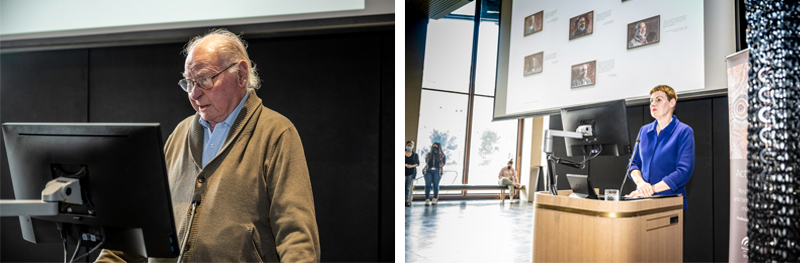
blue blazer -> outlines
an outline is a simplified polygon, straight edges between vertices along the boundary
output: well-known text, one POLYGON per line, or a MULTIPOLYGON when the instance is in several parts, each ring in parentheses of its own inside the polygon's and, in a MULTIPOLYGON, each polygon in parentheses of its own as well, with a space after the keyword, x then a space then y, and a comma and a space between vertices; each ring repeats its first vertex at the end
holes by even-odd
POLYGON ((694 136, 692 128, 681 122, 673 114, 673 121, 657 135, 656 130, 657 120, 642 127, 638 135, 640 139, 639 147, 631 165, 631 170, 640 170, 644 180, 653 185, 663 181, 669 186, 671 190, 667 190, 654 195, 663 195, 682 194, 684 199, 684 210, 687 206, 685 185, 692 175, 695 161, 695 149, 694 136))

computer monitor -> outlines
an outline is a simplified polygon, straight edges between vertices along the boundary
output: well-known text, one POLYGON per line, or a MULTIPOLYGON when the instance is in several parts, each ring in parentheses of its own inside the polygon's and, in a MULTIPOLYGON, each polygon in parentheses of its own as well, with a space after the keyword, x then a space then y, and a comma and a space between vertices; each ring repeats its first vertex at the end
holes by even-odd
POLYGON ((57 216, 33 216, 28 226, 33 226, 34 238, 29 234, 26 240, 34 242, 61 242, 61 232, 56 230, 54 221, 60 223, 73 240, 81 238, 85 247, 93 243, 104 248, 124 251, 150 257, 177 257, 179 250, 165 161, 160 124, 49 123, 4 123, 2 127, 15 197, 18 200, 42 199, 42 191, 48 182, 58 177, 79 178, 83 205, 60 202, 57 216))
POLYGON ((608 102, 562 109, 561 114, 562 122, 564 131, 575 131, 580 125, 591 125, 593 135, 582 139, 565 138, 566 152, 568 157, 579 156, 593 156, 597 154, 609 156, 618 156, 630 153, 630 148, 629 135, 627 123, 626 106, 625 100, 618 100, 608 102))

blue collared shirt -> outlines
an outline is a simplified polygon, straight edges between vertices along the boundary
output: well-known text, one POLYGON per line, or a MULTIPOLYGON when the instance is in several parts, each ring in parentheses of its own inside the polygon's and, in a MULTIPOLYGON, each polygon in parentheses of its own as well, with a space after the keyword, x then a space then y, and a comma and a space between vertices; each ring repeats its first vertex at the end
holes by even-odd
POLYGON ((210 124, 205 120, 200 117, 199 122, 204 128, 204 139, 202 157, 202 165, 203 169, 219 152, 219 149, 222 148, 224 141, 228 134, 233 123, 238 115, 249 95, 247 92, 238 105, 224 121, 216 125, 213 131, 210 128, 210 124))
POLYGON ((684 199, 684 210, 688 207, 686 200, 686 192, 685 185, 692 175, 695 161, 695 148, 694 137, 692 128, 681 122, 673 114, 673 121, 659 133, 656 132, 657 121, 643 126, 639 133, 640 142, 638 151, 631 166, 630 170, 640 170, 645 181, 653 185, 663 181, 671 188, 654 195, 663 195, 682 194, 684 199))

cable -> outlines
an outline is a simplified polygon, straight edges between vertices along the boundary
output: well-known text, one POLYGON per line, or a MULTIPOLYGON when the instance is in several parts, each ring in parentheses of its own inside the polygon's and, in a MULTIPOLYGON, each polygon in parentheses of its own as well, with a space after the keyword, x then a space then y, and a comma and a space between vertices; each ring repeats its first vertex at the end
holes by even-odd
MULTIPOLYGON (((587 159, 587 156, 585 155, 583 155, 584 160, 579 164, 583 165, 588 161, 597 157, 602 151, 603 150, 602 145, 598 145, 600 149, 593 155, 590 155, 587 159)), ((590 148, 592 147, 590 146, 589 146, 590 148)))
POLYGON ((78 243, 77 243, 75 252, 74 252, 72 257, 69 262, 73 262, 75 259, 75 257, 79 251, 80 248, 82 243, 82 238, 78 238, 78 243))
POLYGON ((559 158, 553 155, 552 153, 547 156, 548 163, 548 167, 550 182, 550 193, 553 195, 557 195, 557 179, 556 164, 566 165, 572 167, 579 169, 584 169, 586 162, 597 157, 603 151, 602 145, 599 145, 599 150, 593 155, 587 156, 583 154, 583 161, 577 162, 559 158))
POLYGON ((587 160, 586 158, 584 162, 595 158, 601 153, 603 149, 602 145, 599 145, 599 149, 600 148, 594 156, 590 156, 587 160))
POLYGON ((551 154, 548 157, 548 165, 550 189, 550 193, 553 195, 558 195, 557 190, 557 177, 556 168, 555 166, 556 162, 554 158, 553 159, 551 154))
POLYGON ((74 259, 75 260, 76 260, 80 259, 89 255, 102 246, 105 240, 105 236, 104 236, 100 243, 99 243, 93 248, 89 251, 82 255, 74 259))
POLYGON ((56 224, 59 231, 60 229, 60 234, 62 239, 64 252, 64 262, 67 263, 68 250, 67 249, 67 241, 65 235, 65 230, 60 222, 56 222, 56 224))

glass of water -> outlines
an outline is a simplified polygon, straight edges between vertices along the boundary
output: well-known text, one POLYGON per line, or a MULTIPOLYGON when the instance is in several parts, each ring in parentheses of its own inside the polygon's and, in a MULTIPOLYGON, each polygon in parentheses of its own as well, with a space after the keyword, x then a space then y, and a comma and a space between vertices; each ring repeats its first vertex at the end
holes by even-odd
POLYGON ((605 201, 619 201, 619 190, 617 189, 605 189, 605 201))

